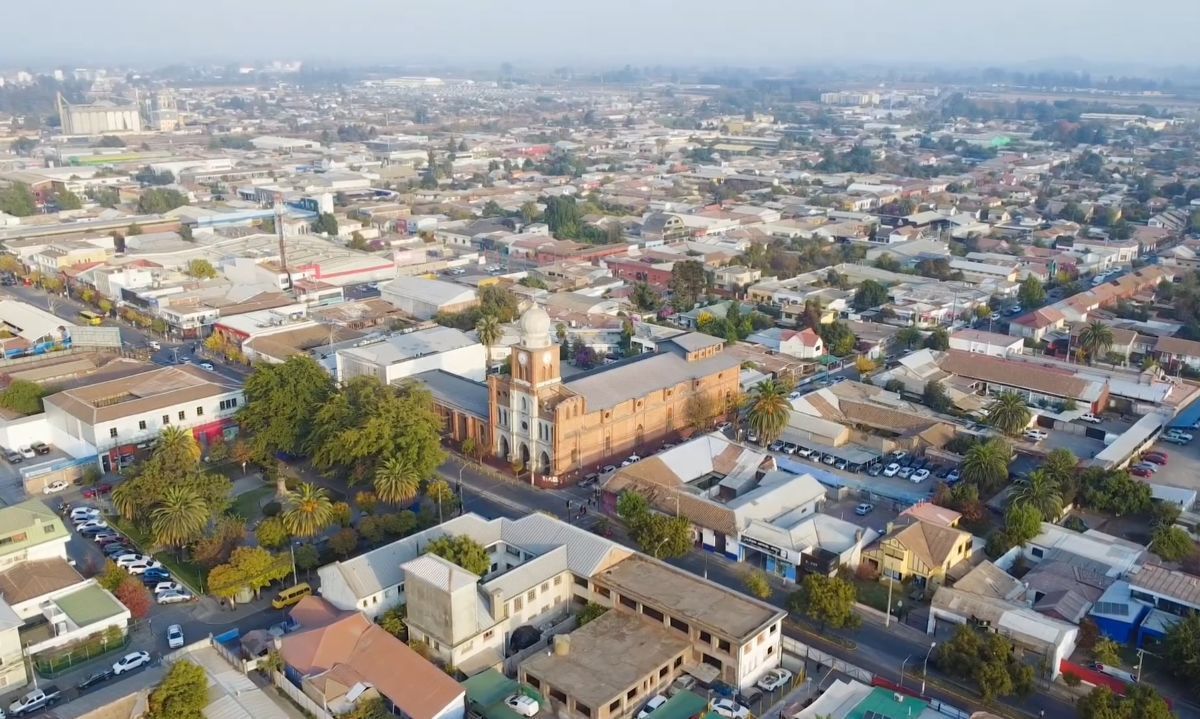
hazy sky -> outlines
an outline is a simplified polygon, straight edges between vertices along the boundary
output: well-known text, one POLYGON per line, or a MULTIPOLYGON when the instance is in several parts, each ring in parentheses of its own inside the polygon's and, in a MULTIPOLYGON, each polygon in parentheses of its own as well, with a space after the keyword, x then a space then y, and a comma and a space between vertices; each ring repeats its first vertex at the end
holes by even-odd
POLYGON ((819 62, 951 62, 965 65, 1020 64, 1064 56, 1098 62, 1156 66, 1198 63, 1194 37, 1200 28, 1200 0, 594 0, 129 0, 55 0, 46 3, 6 0, 0 66, 120 62, 247 61, 292 58, 340 62, 497 64, 503 61, 576 66, 620 63, 707 64, 736 63, 779 65, 819 62))

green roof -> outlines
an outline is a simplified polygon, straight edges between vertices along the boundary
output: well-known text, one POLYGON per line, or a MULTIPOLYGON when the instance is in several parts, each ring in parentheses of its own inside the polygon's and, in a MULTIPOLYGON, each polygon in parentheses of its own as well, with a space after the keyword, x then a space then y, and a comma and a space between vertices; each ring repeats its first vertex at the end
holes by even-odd
POLYGON ((544 706, 546 701, 535 691, 528 687, 523 686, 494 669, 490 668, 461 682, 466 694, 467 702, 471 709, 486 719, 524 719, 503 702, 509 696, 518 692, 530 696, 544 706))
POLYGON ((12 538, 0 546, 0 556, 26 550, 33 546, 68 537, 68 531, 59 517, 42 501, 34 499, 0 509, 0 539, 12 538), (20 534, 25 534, 24 538, 17 538, 20 534))
POLYGON ((654 719, 689 719, 705 712, 709 703, 705 698, 689 691, 679 691, 664 704, 653 712, 654 719))
POLYGON ((845 719, 864 719, 868 716, 877 717, 881 719, 908 719, 919 715, 929 706, 928 702, 906 695, 900 695, 882 688, 876 688, 868 696, 846 715, 845 719), (897 701, 896 696, 901 696, 901 701, 897 701))
POLYGON ((65 614, 79 627, 85 627, 123 612, 125 608, 113 597, 99 585, 91 585, 73 593, 59 597, 54 601, 65 614))

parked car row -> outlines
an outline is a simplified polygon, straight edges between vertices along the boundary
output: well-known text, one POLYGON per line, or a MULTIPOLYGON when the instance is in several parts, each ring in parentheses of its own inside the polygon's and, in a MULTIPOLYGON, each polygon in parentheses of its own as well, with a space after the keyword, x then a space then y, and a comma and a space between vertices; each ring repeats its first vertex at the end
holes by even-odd
POLYGON ((961 472, 958 467, 939 465, 922 457, 917 457, 901 450, 895 452, 881 460, 868 466, 867 473, 871 476, 899 477, 915 483, 920 483, 932 477, 945 480, 949 484, 954 484, 959 480, 961 472))
POLYGON ((80 536, 93 540, 108 559, 131 574, 139 576, 144 585, 153 593, 158 604, 162 605, 190 601, 195 598, 184 585, 174 580, 162 564, 151 556, 140 553, 132 542, 107 524, 99 509, 87 505, 68 509, 68 516, 80 536))
POLYGON ((48 444, 38 441, 30 444, 21 446, 15 450, 10 448, 0 448, 0 452, 2 452, 6 461, 11 464, 18 464, 27 459, 32 459, 39 455, 45 455, 50 453, 51 448, 48 444))

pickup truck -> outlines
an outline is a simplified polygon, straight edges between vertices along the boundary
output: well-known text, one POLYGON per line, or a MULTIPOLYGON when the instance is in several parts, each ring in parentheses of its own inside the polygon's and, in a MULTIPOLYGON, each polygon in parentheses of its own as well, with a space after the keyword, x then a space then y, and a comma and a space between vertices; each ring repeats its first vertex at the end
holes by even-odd
POLYGON ((57 687, 51 685, 32 690, 11 703, 8 708, 9 716, 18 717, 34 712, 57 703, 62 698, 61 693, 57 687))

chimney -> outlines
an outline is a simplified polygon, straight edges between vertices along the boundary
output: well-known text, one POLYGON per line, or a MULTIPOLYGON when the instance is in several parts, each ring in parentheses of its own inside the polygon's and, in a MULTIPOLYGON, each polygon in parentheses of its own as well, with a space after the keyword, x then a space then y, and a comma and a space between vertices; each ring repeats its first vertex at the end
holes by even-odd
POLYGON ((493 588, 490 592, 492 614, 498 619, 503 619, 507 618, 507 605, 502 600, 501 590, 498 588, 493 588))

